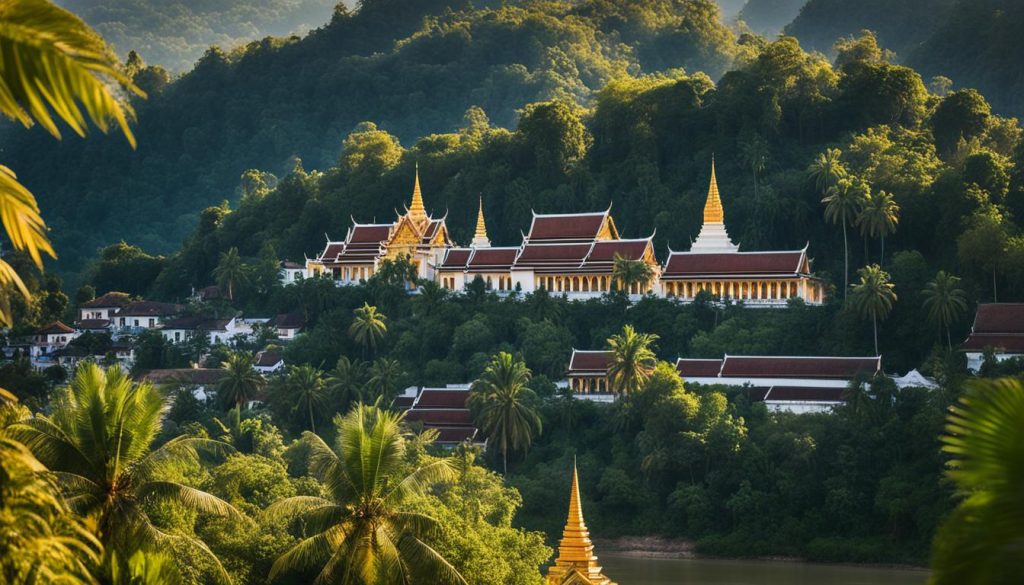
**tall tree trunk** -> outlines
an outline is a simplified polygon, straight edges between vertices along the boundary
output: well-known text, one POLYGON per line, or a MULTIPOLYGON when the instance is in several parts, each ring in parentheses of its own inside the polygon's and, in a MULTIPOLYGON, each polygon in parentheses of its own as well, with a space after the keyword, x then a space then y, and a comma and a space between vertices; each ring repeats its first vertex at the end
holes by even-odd
POLYGON ((880 260, 879 264, 880 266, 884 265, 885 238, 883 234, 881 237, 881 247, 880 260))
POLYGON ((307 403, 311 426, 311 432, 316 435, 313 413, 312 404, 309 400, 307 403))
POLYGON ((873 317, 873 322, 874 342, 875 356, 879 355, 878 346, 878 336, 877 321, 877 317, 873 317))
POLYGON ((947 342, 947 346, 949 351, 951 351, 951 340, 950 329, 949 325, 946 326, 947 342))
POLYGON ((847 299, 847 295, 849 287, 848 283, 849 269, 849 255, 847 231, 847 225, 845 221, 843 223, 844 251, 844 303, 847 299))
POLYGON ((507 476, 507 448, 503 446, 502 450, 503 462, 503 476, 507 476))

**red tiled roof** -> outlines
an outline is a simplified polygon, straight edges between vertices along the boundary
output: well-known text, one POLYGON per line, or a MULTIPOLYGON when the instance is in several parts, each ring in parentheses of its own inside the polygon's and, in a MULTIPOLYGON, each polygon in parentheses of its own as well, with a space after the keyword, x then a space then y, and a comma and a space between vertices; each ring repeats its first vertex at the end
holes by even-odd
POLYGON ((802 251, 788 251, 786 252, 745 252, 704 254, 700 253, 679 252, 671 254, 662 277, 688 277, 712 275, 755 275, 778 276, 797 275, 804 255, 802 251))
POLYGON ((334 261, 344 249, 344 243, 330 243, 326 246, 320 260, 327 261, 334 261))
POLYGON ((1005 353, 1024 353, 1024 335, 979 334, 975 333, 969 336, 962 345, 961 348, 968 351, 982 351, 988 348, 992 348, 1005 353))
POLYGON ((411 396, 397 396, 393 401, 392 406, 393 410, 404 411, 412 407, 415 397, 411 396))
POLYGON ((587 262, 613 262, 616 254, 620 255, 632 260, 638 260, 642 258, 647 248, 650 244, 650 240, 644 239, 642 240, 608 240, 596 242, 587 262))
POLYGON ((279 314, 269 320, 267 324, 272 327, 288 329, 301 329, 305 324, 305 319, 302 313, 295 313, 279 314))
POLYGON ((687 359, 679 358, 676 363, 677 370, 684 379, 690 377, 717 377, 721 368, 722 360, 712 359, 687 359))
POLYGON ((406 420, 413 422, 421 422, 426 426, 472 426, 473 422, 469 409, 422 409, 414 408, 406 412, 406 420))
POLYGON ((599 232, 607 214, 603 212, 601 213, 552 215, 535 215, 527 238, 532 241, 547 240, 593 240, 599 232))
POLYGON ((797 401, 820 402, 840 402, 844 401, 843 396, 844 388, 810 387, 776 386, 772 386, 763 398, 767 401, 797 401))
POLYGON ((285 269, 302 269, 306 267, 302 264, 300 264, 289 260, 283 260, 281 263, 281 267, 285 269))
POLYGON ((574 350, 569 363, 569 376, 591 373, 602 373, 607 371, 609 361, 611 356, 611 352, 599 350, 592 351, 574 350))
POLYGON ((591 249, 591 244, 556 244, 550 245, 526 244, 516 261, 517 265, 543 264, 557 262, 570 262, 581 263, 591 249))
POLYGON ((361 244, 372 243, 377 244, 388 239, 391 227, 389 224, 369 224, 365 225, 357 225, 353 227, 346 244, 361 244))
POLYGON ((456 444, 461 443, 466 440, 473 440, 478 432, 476 427, 433 427, 440 433, 436 442, 438 444, 456 444))
POLYGON ((1019 334, 1024 334, 1024 303, 992 303, 979 305, 977 311, 973 329, 973 333, 1002 334, 1010 333, 1019 334))
POLYGON ((721 369, 721 377, 805 378, 828 379, 850 379, 859 374, 873 375, 879 371, 881 366, 879 357, 798 357, 782 356, 778 357, 726 356, 721 369))
POLYGON ((461 409, 466 408, 466 403, 469 397, 469 391, 467 390, 424 388, 421 392, 418 402, 416 402, 416 409, 428 409, 432 408, 449 409, 461 409))
POLYGON ((450 248, 446 254, 442 262, 441 267, 443 269, 454 269, 461 270, 465 269, 466 265, 471 254, 472 250, 468 248, 450 248))
POLYGON ((515 261, 518 250, 517 248, 478 248, 471 257, 468 263, 468 269, 475 269, 495 267, 501 267, 507 269, 511 267, 515 261))
POLYGON ((255 364, 256 366, 265 367, 271 367, 282 361, 282 357, 279 351, 262 351, 257 354, 257 358, 255 364))
POLYGON ((59 334, 65 334, 74 333, 75 330, 60 321, 55 321, 35 331, 37 335, 59 334))
POLYGON ((92 300, 81 304, 79 308, 108 308, 112 307, 119 308, 127 305, 130 301, 130 297, 127 293, 112 291, 92 300))

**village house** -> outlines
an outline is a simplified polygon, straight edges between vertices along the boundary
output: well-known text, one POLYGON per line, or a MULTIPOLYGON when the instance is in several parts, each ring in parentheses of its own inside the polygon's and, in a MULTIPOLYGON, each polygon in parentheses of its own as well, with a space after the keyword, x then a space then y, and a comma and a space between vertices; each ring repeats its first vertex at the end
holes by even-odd
POLYGON ((181 314, 184 310, 183 305, 161 302, 140 300, 130 302, 118 311, 113 319, 112 329, 117 333, 139 333, 143 331, 161 328, 164 322, 177 315, 181 314))
POLYGON ((56 358, 52 355, 55 351, 64 349, 69 342, 80 335, 78 331, 59 321, 55 321, 35 331, 29 347, 29 354, 32 367, 40 370, 57 364, 56 358))

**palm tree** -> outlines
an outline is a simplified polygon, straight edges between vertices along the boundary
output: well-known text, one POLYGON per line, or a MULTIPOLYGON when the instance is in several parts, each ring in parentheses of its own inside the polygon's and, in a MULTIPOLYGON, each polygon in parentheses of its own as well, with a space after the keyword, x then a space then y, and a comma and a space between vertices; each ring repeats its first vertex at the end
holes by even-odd
POLYGON ((326 402, 326 385, 321 370, 307 364, 296 367, 291 367, 284 382, 289 396, 297 409, 305 410, 308 414, 310 425, 310 430, 315 433, 314 411, 324 406, 326 402))
POLYGON ((864 237, 879 238, 881 243, 880 264, 884 263, 884 245, 886 236, 895 232, 899 219, 899 207, 891 194, 885 191, 880 191, 874 194, 869 194, 858 215, 857 222, 864 237))
POLYGON ((807 171, 808 177, 814 181, 817 190, 822 196, 827 195, 830 188, 838 184, 839 181, 847 176, 847 171, 841 160, 842 151, 839 149, 828 148, 825 153, 821 153, 810 165, 807 171))
POLYGON ((638 334, 632 325, 625 325, 621 334, 614 335, 606 341, 611 354, 608 366, 608 374, 611 387, 618 393, 627 394, 635 392, 642 388, 653 372, 656 365, 656 357, 652 347, 658 336, 654 334, 638 334))
POLYGON ((769 150, 767 142, 763 137, 758 134, 754 134, 750 139, 745 141, 740 144, 741 149, 740 153, 744 162, 750 169, 753 175, 753 181, 755 200, 758 196, 759 184, 759 175, 766 167, 769 154, 769 150))
POLYGON ((1024 386, 1019 379, 972 381, 958 403, 949 410, 942 449, 952 457, 947 474, 955 483, 963 500, 937 533, 933 545, 931 583, 935 585, 977 585, 1018 582, 1024 570, 1024 558, 1020 553, 1020 545, 1024 540, 1024 467, 1020 463, 1024 458, 1024 386))
POLYGON ((373 398, 381 400, 383 404, 390 404, 397 392, 399 383, 403 375, 401 364, 397 360, 382 358, 374 361, 369 370, 369 379, 366 385, 368 391, 373 398))
POLYGON ((339 407, 339 410, 347 410, 348 405, 353 401, 359 401, 363 398, 362 393, 362 388, 367 378, 367 364, 360 360, 351 360, 346 356, 340 356, 335 367, 329 374, 326 383, 339 407))
POLYGON ((217 385, 217 395, 223 407, 227 408, 231 404, 241 410, 244 405, 255 397, 266 385, 266 380, 254 367, 255 359, 252 354, 238 351, 230 353, 225 361, 220 365, 224 373, 217 385))
POLYGON ((496 444, 501 450, 503 462, 503 472, 507 476, 507 454, 510 449, 517 450, 529 448, 535 435, 542 433, 541 419, 530 403, 536 396, 527 386, 532 374, 523 361, 514 359, 510 353, 501 352, 493 357, 479 378, 472 385, 468 402, 478 424, 491 444, 496 444))
POLYGON ((232 247, 226 252, 221 253, 218 264, 213 271, 213 276, 217 283, 218 287, 222 290, 226 289, 228 298, 234 300, 233 294, 236 287, 245 283, 248 279, 247 269, 240 256, 237 247, 232 247))
POLYGON ((637 285, 638 292, 644 291, 650 283, 654 276, 653 271, 650 266, 641 260, 632 259, 617 253, 613 256, 612 281, 618 284, 620 289, 629 295, 632 285, 637 285))
MULTIPOLYGON (((0 67, 0 114, 29 127, 37 123, 55 138, 60 139, 61 133, 54 115, 80 136, 85 136, 89 120, 105 134, 116 125, 134 149, 136 141, 128 123, 134 120, 134 112, 129 103, 119 96, 118 87, 144 98, 144 93, 133 84, 104 40, 75 15, 47 0, 4 0, 0 5, 0 51, 7 65, 0 67)), ((0 216, 8 238, 15 249, 25 252, 39 270, 43 269, 42 254, 56 258, 35 198, 18 180, 14 171, 0 163, 0 216)), ((0 258, 0 286, 6 301, 7 290, 16 289, 28 300, 31 293, 10 264, 0 258)), ((0 325, 12 325, 9 302, 0 302, 0 325)))
POLYGON ((852 300, 854 308, 863 319, 871 318, 873 325, 875 354, 878 355, 878 331, 877 322, 886 318, 891 311, 894 303, 897 299, 893 285, 888 274, 879 265, 875 264, 861 268, 858 272, 861 281, 852 287, 852 300))
POLYGON ((105 371, 94 364, 86 363, 78 368, 70 385, 54 404, 50 416, 39 416, 8 427, 8 434, 25 444, 52 473, 60 485, 71 509, 90 520, 106 550, 129 554, 135 550, 165 549, 180 542, 205 554, 220 571, 224 582, 229 580, 218 560, 202 541, 188 535, 167 533, 152 525, 143 503, 180 505, 189 510, 241 519, 241 515, 229 504, 203 491, 164 479, 168 466, 198 458, 196 448, 228 448, 222 442, 180 435, 152 451, 151 446, 161 429, 167 406, 162 394, 148 383, 136 384, 116 366, 105 371))
POLYGON ((348 330, 350 336, 364 348, 364 355, 368 352, 375 352, 378 345, 387 332, 386 316, 378 311, 377 307, 364 303, 363 307, 356 309, 354 318, 348 330))
POLYGON ((867 186, 862 182, 843 178, 827 190, 827 196, 822 199, 822 203, 825 204, 825 219, 831 223, 842 225, 844 244, 844 301, 849 287, 849 256, 847 228, 855 222, 869 192, 867 186))
POLYGON ((86 529, 82 521, 71 514, 57 488, 45 475, 46 469, 24 445, 10 438, 0 436, 0 584, 65 582, 75 584, 94 583, 87 568, 99 561, 101 545, 86 529))
POLYGON ((421 583, 464 584, 465 580, 428 542, 439 531, 438 522, 432 517, 411 511, 410 502, 436 483, 453 479, 454 471, 448 459, 436 460, 404 476, 406 447, 401 424, 402 416, 371 406, 358 405, 346 415, 334 418, 338 433, 334 450, 317 435, 307 432, 302 438, 310 446, 310 472, 322 482, 326 497, 300 496, 283 499, 270 506, 265 513, 270 520, 299 518, 307 536, 274 562, 269 575, 271 580, 288 571, 318 568, 315 584, 362 585, 380 585, 421 583))
POLYGON ((928 309, 928 317, 940 330, 945 329, 947 340, 947 346, 951 351, 950 325, 962 317, 967 308, 967 296, 963 289, 959 287, 960 278, 940 270, 936 275, 935 279, 927 283, 924 292, 924 307, 928 309))

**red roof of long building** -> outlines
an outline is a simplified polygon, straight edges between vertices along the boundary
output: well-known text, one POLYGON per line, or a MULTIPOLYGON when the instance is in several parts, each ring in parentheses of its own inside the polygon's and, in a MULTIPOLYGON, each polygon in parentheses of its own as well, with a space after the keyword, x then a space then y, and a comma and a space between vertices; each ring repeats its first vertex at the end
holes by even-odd
POLYGON ((974 333, 969 336, 962 345, 961 348, 968 351, 982 351, 989 348, 1005 353, 1024 353, 1024 334, 1019 335, 1009 334, 1005 335, 997 334, 980 334, 974 333))
POLYGON ((488 269, 500 269, 507 270, 511 268, 515 261, 518 252, 518 248, 502 247, 504 248, 482 248, 476 249, 468 261, 467 266, 468 270, 473 270, 482 271, 488 269))
POLYGON ((387 240, 390 234, 391 224, 355 224, 351 230, 345 245, 360 244, 378 244, 387 240))
POLYGON ((587 262, 613 262, 616 255, 622 256, 631 260, 639 260, 643 258, 644 254, 651 242, 650 238, 646 239, 616 240, 607 240, 597 241, 594 245, 592 250, 587 258, 587 262))
POLYGON ((590 375, 606 373, 611 355, 610 351, 598 350, 579 350, 573 349, 568 370, 569 376, 590 375))
POLYGON ((804 357, 782 356, 775 357, 765 356, 730 356, 726 355, 721 368, 721 377, 764 378, 803 378, 826 379, 850 379, 859 374, 873 375, 881 370, 881 357, 804 357))
POLYGON ((676 363, 677 370, 684 379, 690 377, 717 377, 721 368, 723 360, 711 359, 687 359, 679 358, 676 363))
POLYGON ((426 426, 472 426, 473 422, 469 410, 464 408, 458 409, 424 409, 414 408, 406 412, 406 420, 413 422, 421 422, 426 426))
POLYGON ((471 248, 452 248, 447 251, 443 260, 440 266, 441 269, 448 269, 461 270, 465 269, 468 260, 473 251, 471 248))
POLYGON ((672 252, 662 274, 662 278, 687 278, 705 276, 737 276, 754 275, 772 277, 793 276, 805 273, 807 268, 803 251, 786 251, 782 252, 751 252, 717 253, 710 254, 683 252, 672 252))
POLYGON ((436 444, 454 444, 461 443, 466 440, 472 441, 476 436, 478 431, 476 427, 431 427, 436 429, 439 433, 436 444))
POLYGON ((577 265, 583 262, 592 247, 590 243, 582 244, 526 244, 516 260, 516 265, 525 267, 564 263, 573 263, 577 265))
POLYGON ((977 311, 974 324, 972 329, 973 333, 994 334, 1019 334, 1024 335, 1024 303, 992 303, 979 305, 977 311))

